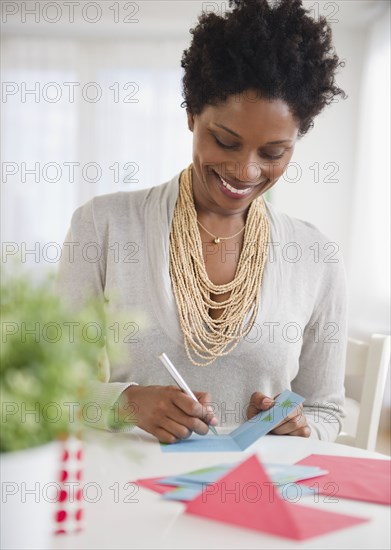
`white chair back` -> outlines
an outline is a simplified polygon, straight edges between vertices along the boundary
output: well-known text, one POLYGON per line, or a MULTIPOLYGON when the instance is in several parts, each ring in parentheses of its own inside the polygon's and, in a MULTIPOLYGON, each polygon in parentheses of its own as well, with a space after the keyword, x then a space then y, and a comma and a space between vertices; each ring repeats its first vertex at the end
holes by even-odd
POLYGON ((390 335, 372 334, 369 343, 349 338, 347 350, 345 381, 345 386, 347 401, 347 417, 345 425, 349 424, 349 415, 353 409, 351 405, 352 398, 359 404, 356 408, 358 415, 355 423, 356 429, 354 434, 343 431, 337 438, 337 442, 371 450, 375 449, 384 392, 390 358, 390 345, 391 339, 390 335))

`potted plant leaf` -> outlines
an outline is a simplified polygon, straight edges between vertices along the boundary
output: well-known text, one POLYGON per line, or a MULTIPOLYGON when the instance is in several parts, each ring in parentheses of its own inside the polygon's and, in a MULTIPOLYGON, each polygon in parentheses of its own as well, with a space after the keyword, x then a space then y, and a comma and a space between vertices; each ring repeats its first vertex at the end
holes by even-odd
POLYGON ((0 359, 1 403, 1 431, 0 436, 2 487, 3 491, 1 548, 46 548, 53 532, 54 502, 59 501, 55 494, 58 486, 60 459, 65 454, 61 442, 70 437, 77 440, 83 427, 83 410, 89 399, 88 389, 92 381, 97 378, 98 355, 104 343, 103 326, 98 307, 92 301, 77 311, 72 311, 62 302, 55 289, 55 278, 49 276, 33 283, 29 275, 18 272, 15 276, 4 272, 1 283, 1 325, 2 329, 0 359))

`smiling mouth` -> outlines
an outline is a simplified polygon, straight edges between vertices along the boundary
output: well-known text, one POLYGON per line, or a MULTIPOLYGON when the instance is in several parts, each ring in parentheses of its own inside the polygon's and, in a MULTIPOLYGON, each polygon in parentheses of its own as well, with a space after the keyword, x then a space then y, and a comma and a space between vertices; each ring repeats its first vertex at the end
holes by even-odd
MULTIPOLYGON (((216 171, 212 170, 219 179, 224 187, 229 191, 235 195, 240 196, 245 196, 250 194, 254 188, 262 184, 260 184, 253 186, 242 188, 237 188, 233 186, 229 183, 219 174, 216 171)), ((265 182, 260 182, 265 184, 267 180, 266 179, 265 182)))
POLYGON ((231 185, 221 177, 218 173, 214 171, 215 174, 217 175, 221 182, 223 186, 227 189, 232 193, 241 196, 247 195, 252 191, 252 187, 249 187, 240 189, 236 188, 231 185))

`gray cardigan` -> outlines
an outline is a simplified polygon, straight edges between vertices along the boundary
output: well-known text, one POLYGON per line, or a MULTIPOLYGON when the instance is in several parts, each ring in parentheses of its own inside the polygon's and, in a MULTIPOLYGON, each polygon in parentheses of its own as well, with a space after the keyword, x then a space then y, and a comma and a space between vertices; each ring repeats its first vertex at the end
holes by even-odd
MULTIPOLYGON (((104 306, 106 325, 106 345, 102 362, 102 381, 94 385, 94 399, 105 410, 114 404, 122 392, 133 382, 143 385, 168 385, 173 383, 157 357, 160 352, 165 351, 194 391, 207 391, 211 393, 216 415, 221 426, 236 425, 246 420, 246 409, 252 393, 258 391, 272 397, 288 388, 305 397, 305 411, 312 431, 311 437, 333 441, 338 434, 343 416, 344 390, 343 382, 347 337, 347 299, 345 269, 336 243, 331 243, 314 225, 285 215, 266 202, 271 231, 271 240, 262 283, 258 316, 251 331, 230 354, 205 367, 195 366, 189 361, 185 351, 169 275, 169 237, 171 221, 178 192, 179 173, 168 182, 158 186, 133 192, 119 192, 94 198, 75 211, 64 246, 58 275, 61 293, 75 305, 82 303, 89 294, 96 295, 104 306), (122 341, 126 354, 120 357, 116 350, 122 341)), ((104 415, 97 418, 97 426, 108 427, 104 415)))

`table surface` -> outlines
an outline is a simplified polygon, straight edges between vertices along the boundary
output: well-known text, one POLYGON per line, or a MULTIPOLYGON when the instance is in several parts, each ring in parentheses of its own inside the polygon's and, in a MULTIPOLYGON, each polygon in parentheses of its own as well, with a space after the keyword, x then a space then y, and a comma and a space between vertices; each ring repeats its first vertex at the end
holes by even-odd
POLYGON ((141 430, 136 429, 130 434, 100 433, 97 440, 90 435, 86 441, 84 483, 89 483, 88 500, 85 504, 85 515, 84 530, 81 534, 55 537, 53 549, 130 549, 174 548, 215 549, 286 549, 306 548, 329 549, 341 548, 352 549, 387 549, 391 548, 389 507, 375 504, 343 499, 331 503, 327 497, 319 495, 319 502, 315 503, 314 497, 303 497, 303 504, 330 511, 349 514, 370 519, 368 522, 323 536, 299 542, 197 517, 184 513, 185 507, 183 503, 163 500, 159 494, 130 483, 140 478, 176 474, 225 462, 241 461, 255 453, 262 462, 286 463, 291 464, 313 453, 345 456, 389 459, 382 455, 343 445, 303 438, 271 435, 263 437, 246 451, 241 453, 163 453, 156 439, 141 430))

